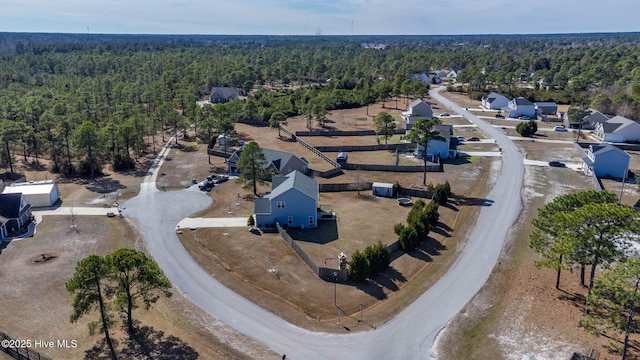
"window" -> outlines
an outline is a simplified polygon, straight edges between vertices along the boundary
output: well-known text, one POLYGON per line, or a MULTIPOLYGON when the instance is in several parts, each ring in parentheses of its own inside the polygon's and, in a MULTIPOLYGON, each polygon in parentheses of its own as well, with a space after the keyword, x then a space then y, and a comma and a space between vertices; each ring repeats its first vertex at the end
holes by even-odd
POLYGON ((293 217, 292 216, 288 216, 288 223, 291 224, 292 224, 293 221, 293 217))
POLYGON ((309 224, 313 224, 314 222, 314 218, 315 217, 311 216, 309 218, 309 224))
POLYGON ((278 201, 277 204, 277 208, 285 208, 286 202, 284 201, 278 201))

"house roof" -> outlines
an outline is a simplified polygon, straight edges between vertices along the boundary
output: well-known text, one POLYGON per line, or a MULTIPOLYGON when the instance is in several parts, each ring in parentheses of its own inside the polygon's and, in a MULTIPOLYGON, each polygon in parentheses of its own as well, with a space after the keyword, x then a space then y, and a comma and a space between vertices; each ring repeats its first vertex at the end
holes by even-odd
POLYGON ((515 98, 514 101, 516 105, 533 105, 533 103, 527 99, 523 97, 517 97, 519 98, 515 98))
POLYGON ((591 114, 588 115, 583 118, 583 121, 589 124, 603 123, 609 120, 609 117, 608 117, 602 113, 594 110, 591 114))
POLYGON ((254 207, 254 213, 257 214, 269 214, 271 211, 269 198, 258 198, 255 200, 254 207))
POLYGON ((227 87, 211 87, 210 97, 219 98, 223 98, 227 99, 232 98, 237 98, 239 95, 238 90, 237 88, 227 87))
POLYGON ((484 96, 483 97, 482 99, 487 101, 490 103, 492 103, 495 99, 500 98, 506 98, 505 96, 494 92, 492 92, 484 96))
POLYGON ((622 130, 628 127, 632 126, 636 126, 636 127, 640 126, 636 121, 620 116, 616 116, 602 123, 603 127, 605 133, 614 133, 622 130))
POLYGON ((443 136, 445 139, 450 140, 453 133, 453 126, 449 124, 436 124, 432 127, 434 131, 438 131, 440 136, 443 136))
POLYGON ((416 107, 421 104, 423 103, 428 105, 430 106, 429 104, 421 99, 418 99, 411 103, 409 106, 410 109, 416 107))
POLYGON ((554 102, 535 102, 534 105, 536 105, 538 107, 557 107, 557 104, 554 102))
MULTIPOLYGON (((279 172, 283 167, 290 162, 292 158, 297 158, 295 155, 287 152, 280 151, 263 148, 262 150, 265 157, 267 161, 267 166, 273 165, 275 169, 279 172)), ((306 159, 299 159, 304 162, 307 163, 306 159)))
POLYGON ((599 155, 612 151, 626 158, 630 158, 630 155, 624 151, 615 146, 608 144, 601 144, 597 145, 591 145, 590 147, 591 151, 597 159, 599 155))
POLYGON ((279 184, 276 188, 274 188, 270 194, 264 196, 264 198, 273 199, 290 190, 295 189, 313 199, 313 200, 317 200, 318 196, 318 183, 314 180, 308 177, 299 171, 295 170, 283 177, 287 178, 279 184))
POLYGON ((8 219, 15 218, 19 217, 22 194, 20 193, 4 193, 0 195, 0 216, 8 219))
POLYGON ((14 183, 3 190, 3 194, 17 193, 21 193, 26 195, 49 194, 52 192, 56 185, 52 179, 47 181, 35 181, 18 183, 14 183))

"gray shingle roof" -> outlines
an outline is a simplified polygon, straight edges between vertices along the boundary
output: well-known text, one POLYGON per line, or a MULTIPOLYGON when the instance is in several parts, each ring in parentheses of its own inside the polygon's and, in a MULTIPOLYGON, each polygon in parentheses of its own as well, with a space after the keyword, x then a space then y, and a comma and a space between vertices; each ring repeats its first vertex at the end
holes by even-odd
POLYGON ((269 194, 264 197, 267 198, 272 199, 277 197, 281 194, 291 189, 295 189, 315 200, 318 198, 318 183, 314 180, 308 177, 302 173, 296 170, 284 176, 288 179, 286 179, 275 188, 274 187, 273 191, 269 194))
POLYGON ((533 105, 533 103, 527 99, 522 97, 517 97, 519 98, 514 99, 516 105, 533 105))
POLYGON ((8 219, 13 218, 19 217, 20 213, 20 209, 22 194, 20 193, 9 193, 5 194, 0 194, 0 216, 8 219))

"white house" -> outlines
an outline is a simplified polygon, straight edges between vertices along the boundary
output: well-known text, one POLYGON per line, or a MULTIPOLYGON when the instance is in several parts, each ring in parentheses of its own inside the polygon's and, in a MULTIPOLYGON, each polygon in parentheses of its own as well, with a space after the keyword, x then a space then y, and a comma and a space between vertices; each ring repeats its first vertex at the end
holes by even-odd
POLYGON ((516 118, 522 116, 527 116, 533 120, 536 116, 536 109, 534 104, 530 101, 523 97, 519 97, 511 100, 507 107, 502 108, 502 111, 505 117, 512 118, 516 118))
POLYGON ((454 80, 456 79, 458 74, 459 74, 460 70, 453 68, 448 71, 447 76, 450 80, 454 80))
POLYGON ((59 199, 58 185, 52 180, 46 180, 44 181, 33 181, 18 183, 14 183, 4 189, 2 194, 7 194, 20 193, 24 195, 33 208, 42 207, 49 207, 55 204, 59 199))
POLYGON ((598 177, 626 178, 626 173, 629 167, 630 155, 615 146, 608 144, 603 144, 599 145, 591 145, 583 158, 583 171, 585 174, 590 176, 594 174, 598 177))
POLYGON ((283 227, 312 228, 317 227, 318 204, 319 194, 319 187, 317 182, 298 171, 294 171, 284 176, 278 177, 274 177, 272 181, 272 191, 264 195, 264 197, 256 199, 254 206, 254 213, 256 226, 261 229, 268 230, 274 230, 276 221, 283 227))
POLYGON ((482 97, 482 106, 487 109, 494 110, 499 110, 503 108, 508 106, 509 102, 508 98, 500 94, 493 92, 482 97))
POLYGON ((407 111, 402 112, 402 116, 405 120, 407 125, 406 126, 407 134, 411 127, 416 120, 422 118, 426 118, 430 119, 433 118, 433 113, 431 105, 429 103, 419 99, 410 104, 407 111))
POLYGON ((613 143, 634 142, 640 141, 640 124, 633 120, 620 116, 616 116, 606 121, 595 124, 595 134, 604 141, 613 143))

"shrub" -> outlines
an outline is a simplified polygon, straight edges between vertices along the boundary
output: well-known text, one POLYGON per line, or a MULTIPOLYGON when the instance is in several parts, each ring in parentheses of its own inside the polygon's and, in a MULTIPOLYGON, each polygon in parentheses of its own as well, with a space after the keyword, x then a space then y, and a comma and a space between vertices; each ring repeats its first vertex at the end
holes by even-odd
POLYGON ((255 221, 253 215, 250 215, 247 220, 247 226, 253 226, 255 225, 255 221))
POLYGON ((439 217, 438 208, 439 210, 439 205, 436 201, 431 201, 425 208, 424 210, 426 214, 427 223, 431 226, 429 227, 434 226, 438 223, 439 217))
POLYGON ((351 280, 357 282, 363 282, 369 277, 370 273, 370 269, 368 261, 366 257, 363 253, 358 250, 356 250, 353 254, 349 262, 348 275, 351 280))
POLYGON ((533 120, 528 120, 530 121, 518 123, 516 127, 516 130, 520 135, 524 137, 528 137, 536 133, 537 131, 537 123, 533 120))

